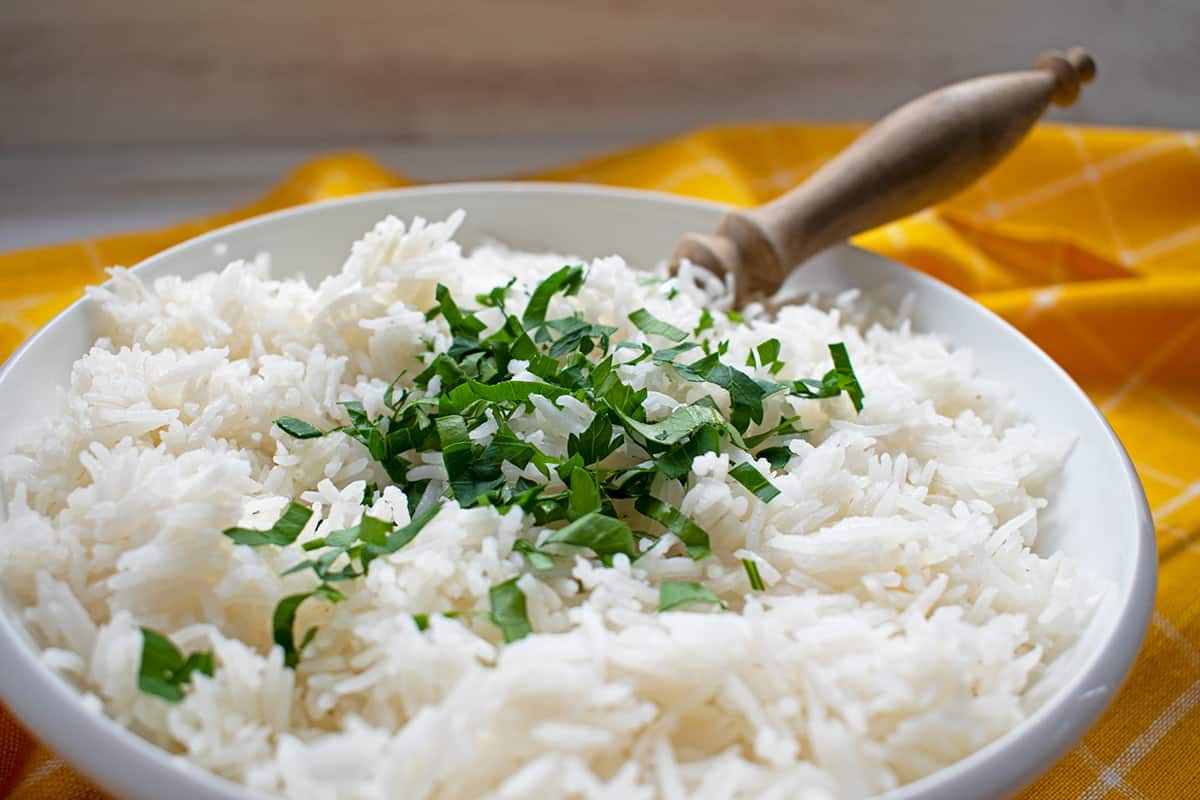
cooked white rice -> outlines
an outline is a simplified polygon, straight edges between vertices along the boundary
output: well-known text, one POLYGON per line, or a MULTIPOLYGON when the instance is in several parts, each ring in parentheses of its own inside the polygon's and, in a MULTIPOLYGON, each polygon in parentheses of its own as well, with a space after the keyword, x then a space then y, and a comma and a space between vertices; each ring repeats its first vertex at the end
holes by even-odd
MULTIPOLYGON (((265 257, 188 280, 162 278, 149 285, 119 268, 108 286, 90 291, 107 320, 108 334, 76 363, 60 409, 3 464, 9 518, 0 525, 0 575, 53 668, 116 720, 173 753, 265 793, 296 798, 814 798, 867 796, 913 781, 961 758, 1011 729, 1032 711, 1031 688, 1069 647, 1090 616, 1095 593, 1062 557, 1034 554, 1039 515, 1069 444, 1026 425, 1004 387, 976 376, 970 355, 846 296, 822 308, 804 304, 740 325, 716 319, 734 365, 767 337, 782 340, 783 378, 819 377, 829 366, 827 343, 845 341, 867 397, 857 416, 847 399, 771 398, 767 422, 790 407, 811 431, 771 480, 782 494, 766 505, 729 477, 730 454, 697 457, 686 493, 676 482, 667 497, 710 532, 713 555, 698 562, 667 554, 669 535, 633 565, 622 555, 608 569, 576 553, 555 572, 521 577, 534 635, 506 646, 486 619, 431 617, 429 631, 418 631, 412 613, 488 608, 488 588, 529 570, 512 543, 533 524, 519 513, 447 505, 408 547, 375 562, 341 604, 305 603, 297 629, 322 626, 294 674, 272 643, 271 614, 281 596, 314 587, 313 574, 279 575, 303 557, 299 543, 358 521, 365 484, 387 479, 362 446, 343 435, 296 441, 271 424, 285 414, 328 428, 346 421, 337 401, 359 400, 376 415, 388 381, 421 370, 426 341, 448 347, 445 321, 423 319, 438 281, 466 300, 516 276, 515 304, 565 259, 485 246, 466 256, 453 241, 460 215, 436 224, 385 219, 355 245, 343 269, 314 288, 298 280, 272 281, 265 257), (139 691, 140 624, 168 634, 182 650, 215 649, 215 676, 196 675, 184 702, 173 705, 139 691), (266 529, 294 498, 316 510, 296 546, 237 547, 221 532, 233 524, 266 529), (703 581, 735 612, 657 612, 657 584, 664 579, 703 581), (768 591, 751 592, 742 558, 756 561, 768 591)), ((690 331, 704 306, 719 307, 721 288, 645 281, 616 256, 591 262, 583 291, 550 307, 620 328, 614 339, 645 339, 626 319, 638 307, 690 331)), ((592 412, 569 399, 540 402, 513 429, 552 455, 564 455, 567 434, 585 429, 592 412)), ((653 420, 714 390, 710 385, 681 382, 649 361, 620 368, 624 381, 650 390, 646 411, 653 420)), ((403 523, 414 513, 394 486, 368 512, 403 523)), ((445 478, 439 455, 416 469, 445 478)))

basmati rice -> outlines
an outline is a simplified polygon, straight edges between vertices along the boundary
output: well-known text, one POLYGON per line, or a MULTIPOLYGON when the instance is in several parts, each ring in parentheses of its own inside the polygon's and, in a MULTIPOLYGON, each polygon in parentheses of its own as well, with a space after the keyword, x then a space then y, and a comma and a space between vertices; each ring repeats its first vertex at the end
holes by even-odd
MULTIPOLYGON (((398 374, 420 372, 427 341, 440 351, 450 344, 444 321, 423 318, 439 281, 465 299, 515 278, 518 299, 567 259, 487 245, 465 255, 452 238, 462 213, 440 223, 385 219, 356 244, 341 271, 317 285, 271 279, 266 257, 192 279, 162 278, 149 285, 124 269, 90 293, 105 317, 108 334, 75 364, 59 410, 2 463, 9 516, 0 526, 0 577, 53 668, 113 718, 160 746, 260 792, 294 798, 818 798, 871 796, 932 773, 996 739, 1031 713, 1030 689, 1070 647, 1094 608, 1098 589, 1061 556, 1034 554, 1039 517, 1070 444, 1026 425, 1004 387, 976 375, 971 356, 854 296, 784 308, 774 320, 751 313, 745 325, 716 316, 714 337, 728 340, 733 365, 768 337, 782 341, 783 379, 811 377, 828 369, 827 343, 845 342, 868 398, 861 415, 845 399, 778 399, 812 431, 791 443, 790 463, 770 479, 782 494, 765 504, 729 476, 730 452, 699 456, 686 486, 667 498, 709 531, 713 555, 698 562, 672 553, 669 534, 634 563, 619 554, 608 568, 578 555, 547 575, 531 573, 512 543, 533 524, 519 513, 447 505, 408 547, 374 562, 341 604, 306 603, 298 627, 321 626, 295 672, 271 641, 271 613, 281 596, 313 588, 312 574, 279 575, 303 557, 300 543, 358 522, 365 485, 388 481, 361 445, 342 435, 293 440, 271 423, 290 415, 326 428, 347 422, 337 402, 358 399, 371 414, 382 413, 384 390, 398 374), (138 690, 139 625, 159 630, 184 649, 213 648, 215 675, 196 675, 183 702, 173 705, 138 690), (506 645, 488 620, 432 613, 487 609, 489 587, 519 575, 534 635, 506 645), (221 531, 233 525, 266 529, 293 499, 316 512, 295 546, 236 547, 221 531), (659 582, 703 581, 732 611, 656 612, 659 582), (752 592, 741 559, 755 562, 767 591, 752 592), (430 613, 429 630, 418 631, 413 613, 430 613)), ((725 288, 688 275, 651 282, 612 256, 591 262, 582 292, 552 300, 551 310, 618 327, 615 339, 644 340, 626 317, 636 308, 690 331, 705 307, 721 308, 725 288)), ((555 456, 590 422, 591 409, 566 396, 512 420, 514 432, 555 456)), ((718 389, 675 379, 651 361, 620 367, 624 381, 650 390, 645 410, 652 419, 718 389)), ((367 511, 375 517, 403 523, 419 512, 392 486, 367 511)), ((437 453, 412 470, 437 490, 447 474, 437 453)), ((513 379, 533 379, 514 361, 513 379)))

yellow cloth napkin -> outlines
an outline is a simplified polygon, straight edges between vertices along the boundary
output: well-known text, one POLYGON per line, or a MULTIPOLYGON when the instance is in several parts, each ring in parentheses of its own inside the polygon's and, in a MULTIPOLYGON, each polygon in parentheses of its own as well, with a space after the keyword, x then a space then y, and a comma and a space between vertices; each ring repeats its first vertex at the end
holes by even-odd
MULTIPOLYGON (((1200 595, 1194 589, 1200 581, 1200 137, 1190 132, 1041 127, 984 181, 950 203, 859 237, 858 244, 914 266, 963 289, 1019 327, 1070 372, 1104 412, 1129 450, 1145 485, 1157 524, 1161 574, 1156 613, 1144 650, 1118 699, 1077 748, 1021 795, 1027 798, 1200 798, 1200 595)), ((718 127, 525 178, 650 188, 745 205, 762 202, 798 183, 854 137, 860 127, 797 125, 718 127)), ((0 255, 0 356, 4 356, 114 264, 131 265, 168 246, 221 224, 290 205, 410 183, 363 155, 324 157, 302 166, 262 200, 246 208, 159 231, 129 234, 0 255)), ((89 798, 101 796, 63 764, 30 740, 17 723, 0 711, 0 788, 16 798, 89 798)))

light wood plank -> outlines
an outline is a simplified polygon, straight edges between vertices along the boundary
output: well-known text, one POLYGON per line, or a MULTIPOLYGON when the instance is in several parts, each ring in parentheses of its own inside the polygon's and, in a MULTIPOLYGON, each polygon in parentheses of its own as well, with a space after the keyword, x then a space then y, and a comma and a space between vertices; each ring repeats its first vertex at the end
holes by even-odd
POLYGON ((1198 121, 1193 89, 1200 70, 1200 4, 1183 0, 1138 4, 1109 0, 913 1, 885 3, 862 0, 661 0, 651 3, 556 0, 444 0, 436 2, 285 0, 209 0, 200 4, 155 0, 8 0, 0 17, 0 147, 28 147, 158 143, 403 142, 505 136, 656 135, 710 122, 740 119, 869 119, 936 85, 974 74, 1029 65, 1043 47, 1086 43, 1100 61, 1100 80, 1080 105, 1060 118, 1126 124, 1194 126, 1198 121))
MULTIPOLYGON (((0 151, 0 251, 127 230, 151 228, 232 208, 259 197, 305 159, 330 151, 334 145, 256 146, 177 145, 170 146, 21 151, 0 151)), ((557 137, 523 137, 505 140, 463 139, 444 142, 373 146, 369 153, 396 171, 415 179, 429 181, 496 177, 535 170, 608 151, 633 142, 627 134, 605 136, 557 137)))

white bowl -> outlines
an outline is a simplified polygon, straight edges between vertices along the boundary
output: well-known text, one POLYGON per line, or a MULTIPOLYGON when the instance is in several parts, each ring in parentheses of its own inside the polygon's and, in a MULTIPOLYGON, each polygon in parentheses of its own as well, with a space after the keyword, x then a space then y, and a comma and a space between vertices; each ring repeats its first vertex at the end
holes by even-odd
MULTIPOLYGON (((1018 402, 1041 429, 1078 435, 1038 543, 1039 552, 1063 551, 1088 570, 1110 580, 1114 588, 1082 637, 1071 668, 1038 712, 999 740, 945 769, 886 795, 889 800, 1003 797, 1033 779, 1075 743, 1109 703, 1129 671, 1147 629, 1156 589, 1156 549, 1152 524, 1142 487, 1118 439, 1084 393, 1052 360, 1015 329, 956 290, 887 259, 844 244, 818 256, 800 272, 803 283, 813 289, 839 291, 854 288, 893 301, 915 294, 912 317, 916 329, 940 332, 974 351, 981 372, 1014 388, 1018 402)), ((518 247, 594 257, 618 252, 634 264, 653 264, 668 255, 682 232, 714 230, 724 209, 720 205, 653 193, 550 184, 461 184, 378 193, 278 212, 215 231, 158 254, 136 267, 144 280, 166 275, 191 276, 264 251, 272 254, 276 277, 291 272, 316 280, 339 268, 352 242, 383 216, 441 218, 460 207, 468 213, 457 239, 468 247, 492 237, 518 247)), ((131 799, 224 800, 248 797, 246 791, 162 751, 83 704, 77 692, 40 663, 36 646, 6 599, 0 607, 0 698, 42 742, 114 795, 131 799)), ((68 378, 71 365, 96 339, 94 304, 82 299, 60 314, 13 355, 0 371, 0 453, 9 451, 21 427, 36 421, 68 378)))

